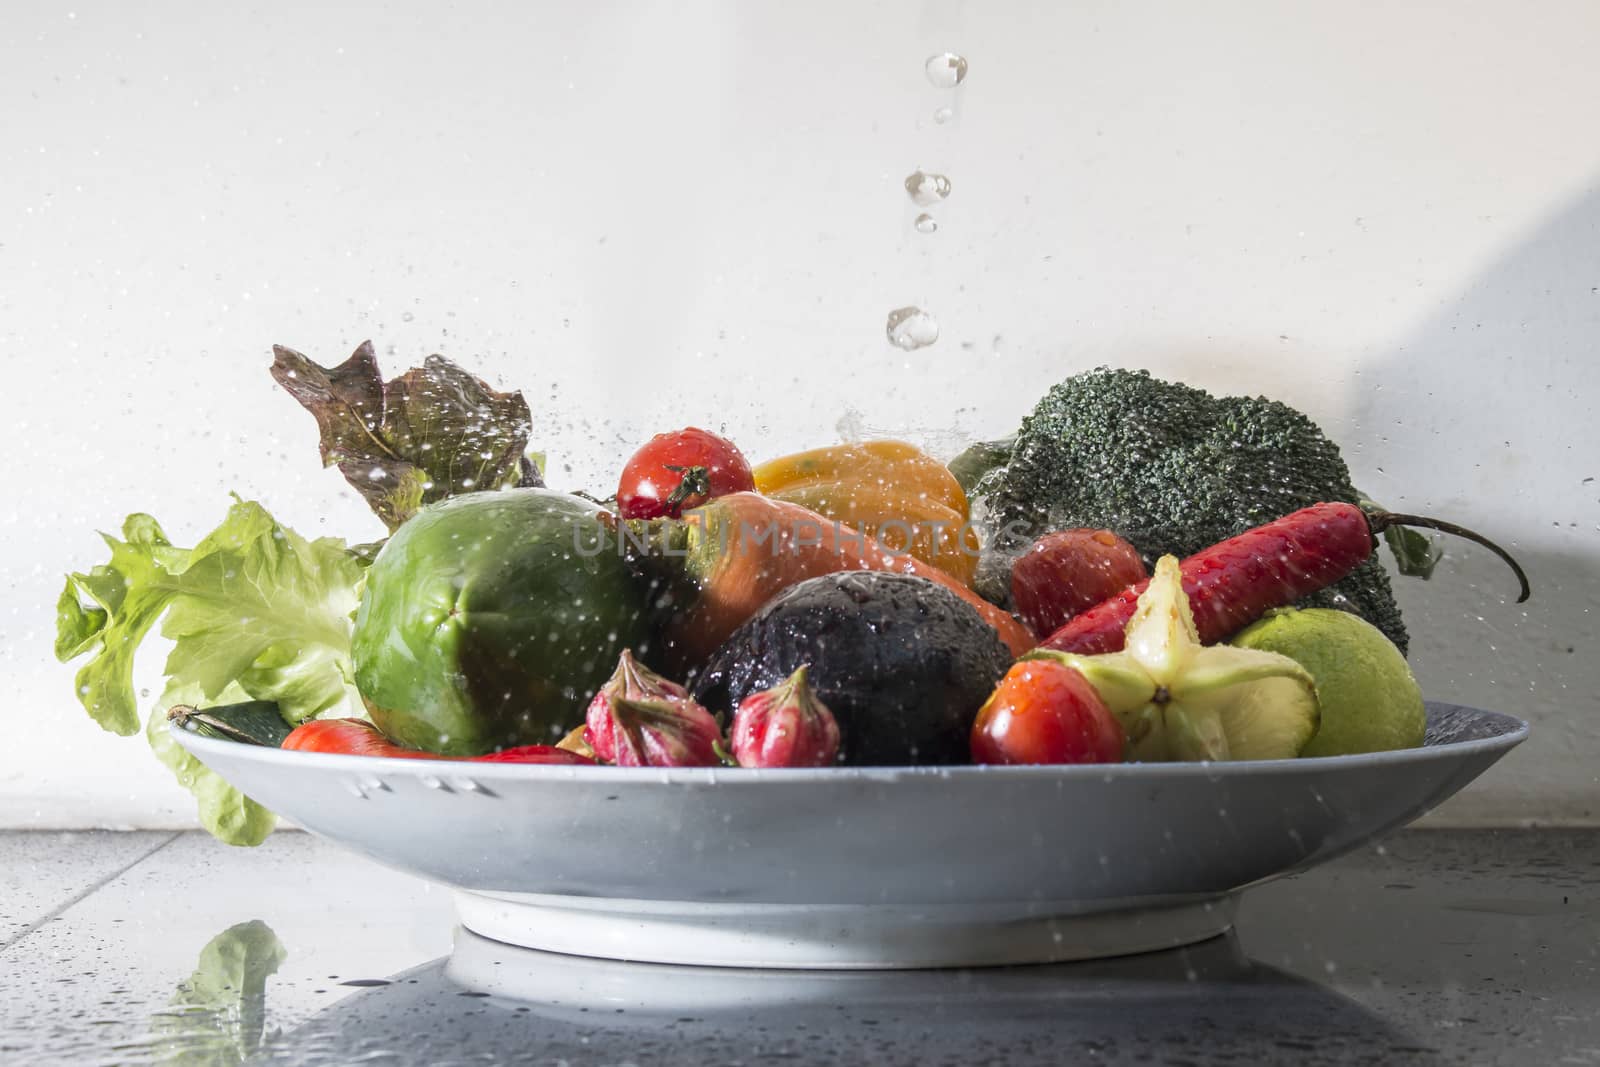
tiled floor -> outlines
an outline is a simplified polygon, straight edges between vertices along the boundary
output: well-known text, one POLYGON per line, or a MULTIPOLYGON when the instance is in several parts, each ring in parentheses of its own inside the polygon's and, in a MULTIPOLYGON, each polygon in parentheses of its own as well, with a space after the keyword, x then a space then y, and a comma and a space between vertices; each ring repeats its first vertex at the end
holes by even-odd
POLYGON ((1236 935, 1179 951, 1086 964, 969 972, 917 972, 897 975, 728 972, 606 963, 511 949, 454 930, 449 894, 298 833, 280 833, 259 850, 230 850, 199 834, 0 834, 0 1064, 275 1063, 301 1064, 856 1063, 1418 1063, 1600 1064, 1600 831, 1482 832, 1420 831, 1246 895, 1236 935))

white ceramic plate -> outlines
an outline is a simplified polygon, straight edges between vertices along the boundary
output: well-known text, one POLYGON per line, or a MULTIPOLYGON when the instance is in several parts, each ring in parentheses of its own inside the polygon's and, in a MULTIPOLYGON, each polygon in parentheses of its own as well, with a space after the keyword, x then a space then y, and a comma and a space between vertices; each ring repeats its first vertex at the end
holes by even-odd
POLYGON ((1322 862, 1417 817, 1453 794, 1527 736, 1526 724, 1507 715, 1430 703, 1427 746, 1363 756, 1256 762, 1043 767, 847 768, 809 770, 645 769, 430 762, 282 751, 176 732, 180 743, 246 794, 307 828, 378 861, 454 887, 462 925, 496 940, 558 952, 628 960, 746 967, 891 968, 1045 962, 1123 954, 1195 942, 1229 928, 1236 893, 1253 883, 1322 862))

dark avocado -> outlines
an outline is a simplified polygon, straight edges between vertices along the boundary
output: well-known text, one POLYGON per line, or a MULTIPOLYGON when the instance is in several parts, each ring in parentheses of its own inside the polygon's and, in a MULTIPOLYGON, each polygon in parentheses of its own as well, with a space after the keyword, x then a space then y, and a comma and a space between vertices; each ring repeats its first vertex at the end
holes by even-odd
POLYGON ((899 573, 856 571, 826 575, 801 582, 771 600, 718 649, 694 682, 693 695, 712 711, 730 714, 747 695, 775 686, 803 664, 819 698, 832 710, 841 728, 843 762, 860 765, 956 764, 969 760, 968 735, 975 716, 1013 660, 999 636, 973 608, 950 591, 925 579, 899 573))
POLYGON ((625 566, 611 529, 597 506, 580 498, 541 488, 467 494, 422 509, 386 542, 368 572, 353 635, 354 678, 376 725, 396 742, 433 752, 465 756, 528 743, 552 743, 582 719, 586 702, 611 673, 623 648, 639 651, 647 636, 647 592, 625 566))

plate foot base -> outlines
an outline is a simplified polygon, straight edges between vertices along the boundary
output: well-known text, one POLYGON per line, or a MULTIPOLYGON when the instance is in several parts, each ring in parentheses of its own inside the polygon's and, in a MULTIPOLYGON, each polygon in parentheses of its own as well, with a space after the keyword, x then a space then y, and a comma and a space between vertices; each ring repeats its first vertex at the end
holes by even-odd
POLYGON ((1014 965, 1092 959, 1166 949, 1205 940, 1231 928, 1235 902, 1230 896, 1169 902, 1128 901, 1126 906, 1085 911, 1082 904, 1034 903, 974 912, 882 907, 819 907, 724 903, 705 904, 540 895, 457 892, 456 901, 461 924, 476 933, 508 944, 565 954, 650 963, 772 969, 899 969, 1014 965))

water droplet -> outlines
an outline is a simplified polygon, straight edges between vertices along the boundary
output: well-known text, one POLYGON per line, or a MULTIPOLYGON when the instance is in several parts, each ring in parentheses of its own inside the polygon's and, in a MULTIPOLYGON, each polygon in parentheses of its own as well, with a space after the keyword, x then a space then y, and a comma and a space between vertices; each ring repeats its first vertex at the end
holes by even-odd
POLYGON ((947 197, 951 191, 951 183, 945 175, 927 173, 919 169, 905 179, 905 188, 912 201, 920 206, 927 206, 938 203, 947 197))
POLYGON ((928 234, 935 232, 938 228, 938 222, 931 214, 923 213, 918 215, 914 221, 914 226, 917 231, 921 233, 928 234))
POLYGON ((902 350, 910 351, 925 347, 937 341, 940 330, 935 319, 925 311, 914 306, 907 306, 890 312, 887 319, 886 332, 889 341, 902 350))
POLYGON ((419 780, 423 786, 430 789, 450 791, 448 786, 439 778, 433 775, 422 775, 419 780))
POLYGON ((942 125, 948 123, 954 116, 954 109, 948 106, 942 106, 934 111, 933 116, 934 123, 942 125))
POLYGON ((939 89, 953 89, 965 79, 968 71, 968 62, 964 57, 950 52, 946 52, 929 57, 925 64, 925 71, 930 84, 939 89))
POLYGON ((366 792, 358 782, 351 780, 347 780, 344 784, 348 793, 357 798, 362 799, 368 799, 366 792))
POLYGON ((403 322, 413 322, 415 317, 411 311, 407 311, 402 313, 401 317, 403 322))

